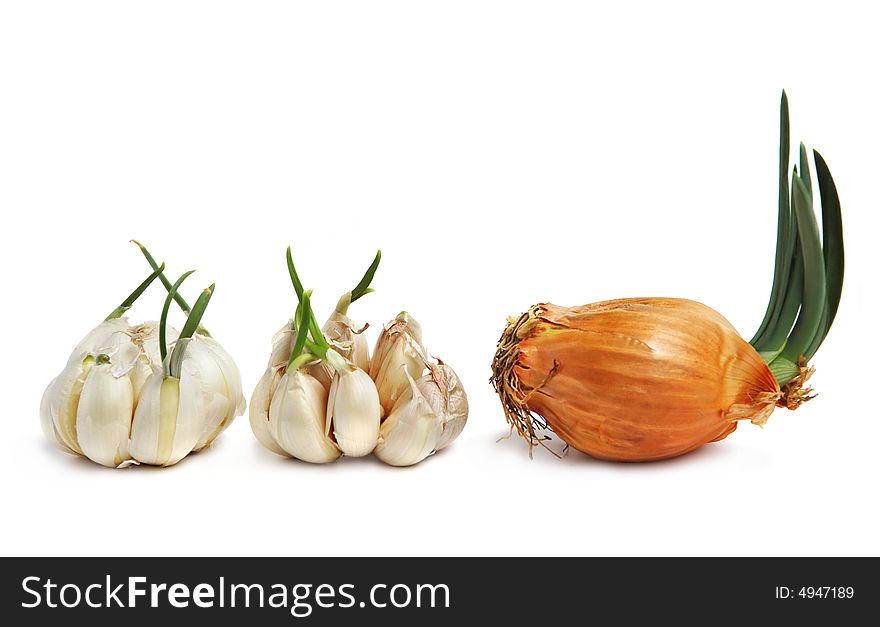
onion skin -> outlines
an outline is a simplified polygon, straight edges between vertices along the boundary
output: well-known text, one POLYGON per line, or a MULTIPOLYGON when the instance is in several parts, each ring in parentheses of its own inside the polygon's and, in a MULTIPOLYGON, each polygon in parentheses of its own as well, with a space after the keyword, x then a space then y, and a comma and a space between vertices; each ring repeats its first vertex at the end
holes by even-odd
POLYGON ((567 444, 593 457, 617 461, 654 461, 678 456, 730 434, 742 418, 763 426, 781 396, 780 388, 763 359, 723 316, 703 304, 683 299, 655 298, 633 298, 601 302, 572 308, 540 303, 509 325, 501 339, 494 365, 493 382, 501 397, 509 421, 532 445, 542 440, 534 428, 545 426, 536 414, 567 444))

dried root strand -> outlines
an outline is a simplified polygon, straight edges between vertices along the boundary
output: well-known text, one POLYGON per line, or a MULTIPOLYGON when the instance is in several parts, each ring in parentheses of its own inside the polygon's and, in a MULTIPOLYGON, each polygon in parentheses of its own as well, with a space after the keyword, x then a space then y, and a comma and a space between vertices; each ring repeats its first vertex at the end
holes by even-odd
MULTIPOLYGON (((521 383, 514 370, 521 353, 518 346, 522 336, 523 327, 535 318, 537 307, 533 307, 517 319, 509 318, 507 327, 498 342, 496 353, 492 365, 493 371, 490 381, 501 400, 506 420, 511 427, 511 434, 514 428, 528 443, 530 459, 534 446, 541 445, 557 457, 562 456, 546 446, 546 442, 552 439, 548 434, 538 432, 550 430, 544 418, 530 411, 527 406, 529 398, 542 387, 524 390, 521 383)), ((559 364, 557 363, 548 375, 545 384, 555 375, 559 364)))
POLYGON ((806 360, 802 356, 798 364, 799 370, 797 375, 783 387, 781 397, 777 402, 777 406, 786 408, 790 410, 795 410, 807 401, 811 400, 817 396, 812 387, 807 387, 807 383, 810 378, 815 372, 815 368, 807 364, 806 360))

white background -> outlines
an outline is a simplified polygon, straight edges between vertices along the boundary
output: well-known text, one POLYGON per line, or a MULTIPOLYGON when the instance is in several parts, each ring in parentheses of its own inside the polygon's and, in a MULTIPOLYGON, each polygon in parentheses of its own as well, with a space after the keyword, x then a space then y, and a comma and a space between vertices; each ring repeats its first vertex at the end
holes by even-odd
MULTIPOLYGON (((878 554, 876 355, 878 167, 877 15, 862 12, 863 3, 667 3, 449 2, 440 3, 104 2, 11 2, 0 8, 0 204, 2 208, 3 338, 2 520, 2 554, 324 555, 593 554, 775 555, 878 554), (146 242, 174 275, 195 266, 186 295, 218 282, 205 323, 238 361, 248 397, 265 365, 271 336, 295 307, 284 263, 285 246, 293 244, 305 284, 316 289, 315 304, 325 315, 381 246, 384 258, 371 295, 351 308, 354 318, 379 326, 405 308, 423 323, 426 346, 459 370, 471 399, 470 423, 454 446, 411 469, 393 469, 366 458, 317 467, 277 457, 259 446, 242 416, 211 449, 168 469, 109 470, 59 452, 44 441, 38 424, 39 397, 76 342, 149 273, 130 238, 146 242), (496 441, 508 431, 489 380, 489 365, 506 317, 542 300, 570 306, 619 296, 688 296, 722 311, 748 339, 762 317, 772 276, 776 213, 778 100, 784 86, 791 100, 792 136, 822 150, 841 189, 848 271, 837 323, 815 361, 818 398, 794 413, 778 409, 764 430, 745 424, 728 439, 673 461, 643 465, 609 464, 574 453, 561 461, 538 449, 530 462, 524 441, 496 441)), ((132 312, 135 319, 157 319, 163 294, 157 283, 132 312)))

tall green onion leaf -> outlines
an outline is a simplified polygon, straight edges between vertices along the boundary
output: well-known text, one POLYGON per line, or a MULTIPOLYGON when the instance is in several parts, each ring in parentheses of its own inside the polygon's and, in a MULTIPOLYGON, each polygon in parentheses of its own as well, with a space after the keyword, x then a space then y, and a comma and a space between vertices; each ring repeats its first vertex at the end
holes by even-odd
POLYGON ((753 345, 760 352, 767 352, 776 353, 781 352, 793 327, 801 305, 803 289, 803 262, 799 244, 799 238, 796 232, 794 240, 796 246, 788 284, 782 304, 772 322, 772 326, 768 328, 758 344, 753 345))
POLYGON ((754 345, 760 341, 781 304, 783 297, 782 293, 787 281, 789 259, 786 255, 791 227, 791 211, 789 187, 788 183, 790 150, 790 129, 788 99, 784 90, 781 97, 780 112, 779 178, 778 215, 776 253, 774 275, 770 298, 764 318, 751 342, 754 345))
POLYGON ((800 170, 799 175, 807 191, 807 196, 811 203, 813 202, 812 182, 807 151, 805 145, 801 142, 799 146, 799 156, 800 170))
POLYGON ((806 356, 808 360, 818 349, 824 340, 836 316, 841 296, 844 271, 844 249, 840 201, 836 187, 827 164, 818 152, 814 150, 814 155, 823 216, 823 256, 825 264, 826 282, 826 305, 821 326, 806 352, 806 356))
POLYGON ((806 352, 821 323, 826 301, 826 285, 825 268, 817 220, 806 187, 800 177, 794 177, 793 182, 793 195, 804 266, 803 299, 800 313, 781 356, 794 363, 798 363, 800 359, 806 352))
POLYGON ((134 303, 162 272, 165 266, 164 261, 160 266, 129 295, 118 307, 105 318, 105 321, 116 319, 120 317, 132 307, 134 303))

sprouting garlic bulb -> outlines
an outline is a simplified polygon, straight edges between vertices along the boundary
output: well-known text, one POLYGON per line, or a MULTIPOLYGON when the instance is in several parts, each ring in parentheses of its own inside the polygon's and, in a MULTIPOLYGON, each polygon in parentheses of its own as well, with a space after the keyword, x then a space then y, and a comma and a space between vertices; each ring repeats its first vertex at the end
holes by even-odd
MULTIPOLYGON (((102 465, 113 467, 135 463, 171 465, 193 450, 204 449, 244 408, 240 377, 232 359, 215 340, 197 334, 190 340, 183 362, 183 376, 175 383, 163 377, 158 338, 158 323, 152 322, 131 326, 125 317, 104 322, 88 334, 72 353, 64 370, 47 386, 41 405, 41 425, 46 436, 66 452, 84 456, 102 465)), ((174 342, 179 333, 168 327, 167 340, 174 342)))
POLYGON ((340 456, 359 457, 372 453, 389 465, 404 466, 415 464, 452 442, 465 426, 468 412, 467 396, 455 372, 440 360, 433 362, 422 344, 421 326, 404 311, 382 328, 372 360, 363 331, 347 315, 349 306, 371 290, 369 286, 381 257, 380 252, 356 287, 342 296, 323 328, 319 328, 311 308, 311 292, 303 287, 288 247, 286 264, 298 302, 295 318, 274 335, 268 367, 256 387, 251 400, 250 423, 258 442, 273 452, 316 463, 332 462, 340 456))

